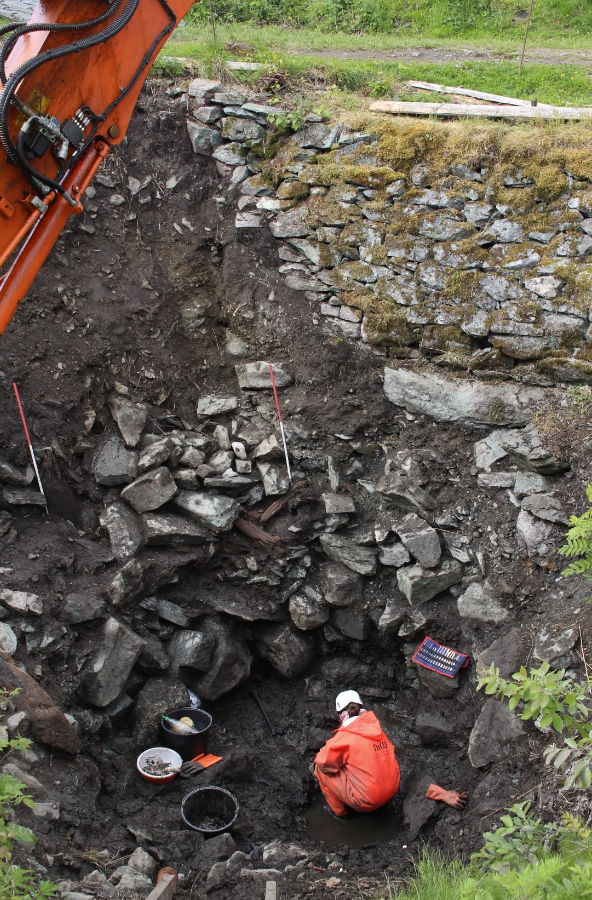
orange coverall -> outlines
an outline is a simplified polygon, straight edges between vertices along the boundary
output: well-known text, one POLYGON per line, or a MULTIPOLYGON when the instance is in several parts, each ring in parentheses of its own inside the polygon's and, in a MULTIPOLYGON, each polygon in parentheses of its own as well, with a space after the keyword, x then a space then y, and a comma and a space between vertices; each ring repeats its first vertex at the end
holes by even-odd
POLYGON ((384 733, 374 712, 364 712, 347 727, 341 726, 318 753, 315 759, 315 773, 322 791, 332 811, 339 816, 347 815, 348 808, 361 812, 372 812, 387 803, 397 792, 400 782, 400 774, 394 747, 384 733))

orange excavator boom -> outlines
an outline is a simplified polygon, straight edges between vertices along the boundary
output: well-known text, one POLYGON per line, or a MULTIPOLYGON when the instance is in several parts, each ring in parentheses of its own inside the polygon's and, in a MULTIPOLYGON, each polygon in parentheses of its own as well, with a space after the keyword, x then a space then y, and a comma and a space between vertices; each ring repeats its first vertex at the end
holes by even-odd
POLYGON ((0 28, 0 36, 6 36, 0 51, 0 142, 0 267, 6 267, 0 278, 0 336, 4 331, 71 215, 82 212, 82 196, 104 158, 125 136, 138 94, 161 47, 192 4, 193 0, 56 0, 41 0, 27 24, 11 24, 0 28))

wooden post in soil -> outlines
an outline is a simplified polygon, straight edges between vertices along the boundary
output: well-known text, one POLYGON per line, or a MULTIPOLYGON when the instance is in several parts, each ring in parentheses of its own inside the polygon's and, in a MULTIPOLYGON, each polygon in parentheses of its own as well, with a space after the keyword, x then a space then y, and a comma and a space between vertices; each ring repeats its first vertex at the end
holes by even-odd
POLYGON ((528 17, 526 25, 525 35, 523 45, 521 58, 519 70, 519 74, 521 75, 523 66, 526 46, 528 33, 534 4, 534 0, 531 0, 530 5, 528 17))
POLYGON ((211 21, 213 35, 213 39, 216 43, 217 38, 216 33, 214 15, 213 9, 212 0, 209 0, 209 5, 211 21))

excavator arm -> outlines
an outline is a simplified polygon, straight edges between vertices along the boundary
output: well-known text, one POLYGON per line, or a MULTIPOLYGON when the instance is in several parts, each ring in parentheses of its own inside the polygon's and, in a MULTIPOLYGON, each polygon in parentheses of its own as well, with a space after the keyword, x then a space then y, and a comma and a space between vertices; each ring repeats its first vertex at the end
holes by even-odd
POLYGON ((0 336, 4 331, 71 215, 82 213, 82 196, 105 157, 124 138, 138 95, 157 53, 192 4, 191 0, 69 0, 40 0, 28 24, 10 24, 0 29, 4 42, 0 50, 0 141, 0 270, 0 336))

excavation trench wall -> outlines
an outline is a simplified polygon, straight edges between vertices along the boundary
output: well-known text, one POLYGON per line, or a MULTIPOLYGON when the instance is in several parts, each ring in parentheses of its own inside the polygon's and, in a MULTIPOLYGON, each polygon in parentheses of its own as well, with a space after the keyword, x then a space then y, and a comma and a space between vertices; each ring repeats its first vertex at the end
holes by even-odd
MULTIPOLYGON (((377 154, 380 141, 314 122, 276 147, 282 177, 263 167, 269 140, 264 96, 247 100, 213 86, 152 83, 143 91, 125 146, 107 162, 87 198, 84 216, 71 223, 20 309, 0 348, 2 430, 0 440, 1 682, 23 687, 7 731, 29 734, 35 743, 13 761, 36 794, 38 815, 22 812, 40 839, 19 858, 69 892, 114 900, 128 890, 147 896, 153 865, 175 865, 187 896, 260 897, 264 880, 277 879, 289 897, 311 890, 357 892, 361 874, 375 894, 387 875, 401 874, 424 836, 464 852, 476 849, 496 810, 542 781, 541 806, 557 802, 535 759, 544 739, 534 728, 523 731, 475 692, 477 669, 495 662, 508 674, 530 659, 581 669, 574 621, 586 623, 585 588, 556 581, 565 517, 579 506, 588 476, 585 452, 567 462, 529 422, 563 394, 540 368, 557 354, 527 365, 495 344, 497 331, 478 336, 466 331, 467 305, 424 283, 428 265, 443 279, 441 252, 460 254, 468 237, 421 235, 431 227, 470 230, 473 237, 522 227, 524 240, 472 248, 480 261, 496 259, 495 270, 448 267, 475 280, 473 319, 515 322, 524 297, 532 328, 547 328, 545 335, 508 331, 515 338, 551 339, 547 323, 577 318, 578 337, 544 353, 569 353, 570 372, 585 349, 586 315, 567 276, 547 301, 527 286, 529 278, 562 280, 537 268, 502 272, 503 255, 513 248, 532 261, 535 244, 517 215, 492 209, 482 227, 466 220, 470 209, 487 204, 487 174, 471 168, 418 190, 404 173, 367 161, 368 183, 351 173, 333 186, 336 152, 377 154), (308 766, 334 726, 334 694, 348 686, 358 689, 396 745, 407 790, 401 832, 388 843, 327 848, 310 839, 303 814, 315 790, 308 766), (135 772, 136 754, 159 741, 159 715, 189 701, 189 687, 215 716, 209 747, 225 759, 198 778, 233 791, 242 805, 233 840, 207 842, 181 828, 180 801, 193 782, 154 789, 135 772), (471 656, 471 665, 453 680, 416 666, 410 658, 426 634, 471 656), (388 290, 397 317, 457 310, 460 319, 421 323, 405 318, 409 341, 371 338, 378 313, 365 302, 385 304, 388 290), (50 516, 39 505, 10 385, 19 385, 41 467, 50 516), (425 357, 429 334, 450 340, 451 329, 476 375, 457 378, 421 361, 451 357, 449 346, 425 357), (424 800, 426 779, 469 790, 471 803, 465 816, 424 800), (288 483, 267 363, 274 366, 290 451, 293 486, 288 483), (248 691, 255 685, 286 735, 272 739, 248 691), (433 214, 416 202, 427 192, 461 199, 433 214), (493 305, 488 278, 512 291, 493 305), (478 360, 487 357, 486 379, 476 377, 478 360), (139 846, 151 860, 126 861, 139 846), (410 227, 392 228, 395 214, 410 227)), ((571 210, 550 241, 585 242, 584 223, 571 210)), ((572 182, 573 195, 584 209, 584 181, 572 182)), ((585 272, 581 253, 569 263, 585 272)))

